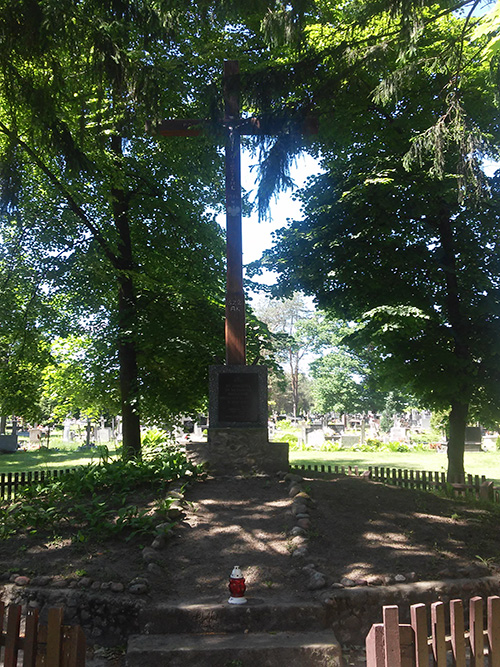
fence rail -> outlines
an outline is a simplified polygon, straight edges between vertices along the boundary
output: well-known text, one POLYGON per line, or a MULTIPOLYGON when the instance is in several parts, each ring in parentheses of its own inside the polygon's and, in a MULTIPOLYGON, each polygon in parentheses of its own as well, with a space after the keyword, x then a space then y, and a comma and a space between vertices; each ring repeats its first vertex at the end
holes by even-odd
POLYGON ((362 477, 376 481, 404 488, 418 489, 427 491, 452 489, 456 495, 474 495, 474 497, 500 503, 500 489, 494 487, 493 482, 486 480, 486 476, 466 475, 461 483, 447 483, 445 472, 399 469, 386 467, 370 466, 365 471, 361 471, 358 466, 345 466, 318 464, 309 465, 290 465, 291 470, 302 472, 309 472, 362 477))
POLYGON ((84 667, 86 646, 85 636, 80 626, 63 626, 63 608, 49 608, 47 625, 40 623, 37 609, 28 610, 25 620, 21 618, 21 605, 9 605, 5 624, 4 625, 5 609, 4 601, 0 601, 0 647, 3 647, 3 658, 2 667, 16 667, 21 664, 25 667, 84 667), (22 619, 24 622, 24 636, 21 632, 22 619))
POLYGON ((486 609, 486 628, 485 624, 485 606, 482 597, 474 597, 469 600, 468 630, 464 613, 464 605, 462 600, 452 600, 449 604, 449 620, 445 616, 445 604, 437 601, 431 605, 430 626, 426 607, 423 603, 410 606, 410 624, 399 624, 399 607, 392 605, 383 607, 383 623, 373 625, 366 639, 366 667, 428 667, 429 661, 438 667, 446 667, 447 665, 483 667, 487 664, 493 667, 500 667, 500 597, 492 596, 487 598, 486 609))
POLYGON ((66 468, 68 469, 54 470, 50 469, 37 471, 6 473, 0 474, 0 499, 8 500, 14 497, 20 489, 30 485, 34 485, 42 483, 46 481, 59 478, 73 471, 75 468, 66 468))

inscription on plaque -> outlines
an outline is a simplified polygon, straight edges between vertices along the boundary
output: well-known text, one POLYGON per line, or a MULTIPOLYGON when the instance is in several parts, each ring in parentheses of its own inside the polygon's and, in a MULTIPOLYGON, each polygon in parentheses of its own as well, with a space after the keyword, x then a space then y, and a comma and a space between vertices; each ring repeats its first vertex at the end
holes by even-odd
POLYGON ((257 374, 241 373, 224 373, 219 375, 218 414, 219 422, 241 422, 254 423, 259 421, 259 379, 257 374))

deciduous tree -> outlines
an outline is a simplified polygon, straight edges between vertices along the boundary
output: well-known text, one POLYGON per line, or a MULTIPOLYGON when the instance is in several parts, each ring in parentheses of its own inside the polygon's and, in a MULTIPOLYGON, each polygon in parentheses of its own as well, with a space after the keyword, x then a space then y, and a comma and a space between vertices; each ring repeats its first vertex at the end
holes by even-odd
MULTIPOLYGON (((469 22, 451 15, 430 21, 422 30, 417 48, 401 62, 397 45, 379 38, 389 26, 380 15, 378 44, 352 67, 333 60, 332 55, 341 48, 342 35, 335 32, 335 26, 318 27, 311 44, 323 66, 311 89, 328 126, 322 136, 322 166, 326 173, 314 178, 303 194, 305 217, 279 233, 276 248, 265 255, 265 263, 280 272, 281 286, 289 291, 298 287, 315 296, 319 306, 344 319, 360 322, 361 327, 350 339, 358 354, 368 351, 372 370, 386 380, 387 388, 396 387, 420 398, 427 407, 449 408, 448 478, 452 481, 463 476, 464 427, 471 415, 500 413, 497 378, 500 368, 495 349, 500 323, 497 220, 499 203, 496 179, 488 180, 478 168, 481 145, 484 155, 495 152, 499 136, 493 84, 475 46, 463 40, 469 22), (324 85, 342 77, 334 101, 324 85), (449 89, 451 72, 460 71, 460 79, 449 89), (384 93, 392 80, 394 95, 384 93), (456 113, 452 123, 448 123, 450 113, 456 113)), ((373 39, 360 28, 357 39, 373 39)))

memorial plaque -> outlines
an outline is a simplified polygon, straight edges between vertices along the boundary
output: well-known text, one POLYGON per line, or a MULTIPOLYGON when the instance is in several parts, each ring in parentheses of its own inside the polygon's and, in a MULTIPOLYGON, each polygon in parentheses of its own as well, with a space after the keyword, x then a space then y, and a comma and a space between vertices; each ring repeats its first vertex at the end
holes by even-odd
POLYGON ((225 373, 219 375, 218 408, 218 418, 220 422, 243 423, 255 423, 259 421, 259 379, 257 374, 241 373, 225 373))

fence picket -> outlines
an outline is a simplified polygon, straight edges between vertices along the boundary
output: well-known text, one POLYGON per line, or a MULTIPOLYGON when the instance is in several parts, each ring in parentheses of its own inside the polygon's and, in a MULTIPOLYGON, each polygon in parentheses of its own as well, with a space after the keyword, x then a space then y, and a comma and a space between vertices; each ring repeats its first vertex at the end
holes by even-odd
POLYGON ((63 617, 63 608, 54 608, 49 609, 47 630, 47 641, 46 656, 48 665, 59 665, 59 663, 61 652, 61 644, 62 640, 61 633, 61 629, 63 617))
POLYGON ((428 667, 429 661, 429 651, 427 637, 428 632, 427 627, 427 611, 424 603, 411 605, 410 611, 411 625, 413 629, 415 638, 415 663, 416 667, 428 667))
POLYGON ((377 624, 373 624, 366 639, 366 654, 367 664, 371 667, 385 667, 385 656, 384 633, 384 625, 381 623, 377 624))
POLYGON ((38 634, 38 609, 32 609, 27 612, 25 628, 25 636, 23 646, 23 667, 35 667, 36 663, 36 654, 38 634))
POLYGON ((65 667, 85 667, 85 636, 80 626, 63 626, 62 643, 62 664, 65 667))
POLYGON ((472 659, 472 664, 475 667, 484 667, 484 640, 483 601, 481 597, 476 596, 470 599, 469 609, 470 640, 472 659))
POLYGON ((384 635, 385 665, 393 667, 401 667, 401 649, 399 623, 399 610, 397 605, 384 606, 383 613, 384 635))
POLYGON ((432 641, 432 647, 434 658, 437 667, 446 667, 447 662, 446 653, 445 617, 444 612, 444 602, 435 602, 431 604, 431 619, 432 641))
POLYGON ((487 601, 487 625, 489 657, 489 667, 500 667, 500 596, 490 596, 487 601))
POLYGON ((10 605, 8 610, 7 619, 7 634, 5 640, 4 667, 16 667, 19 647, 19 635, 21 615, 21 605, 10 605))
POLYGON ((463 605, 462 600, 450 600, 450 628, 452 651, 456 667, 466 667, 465 636, 465 631, 463 605))

